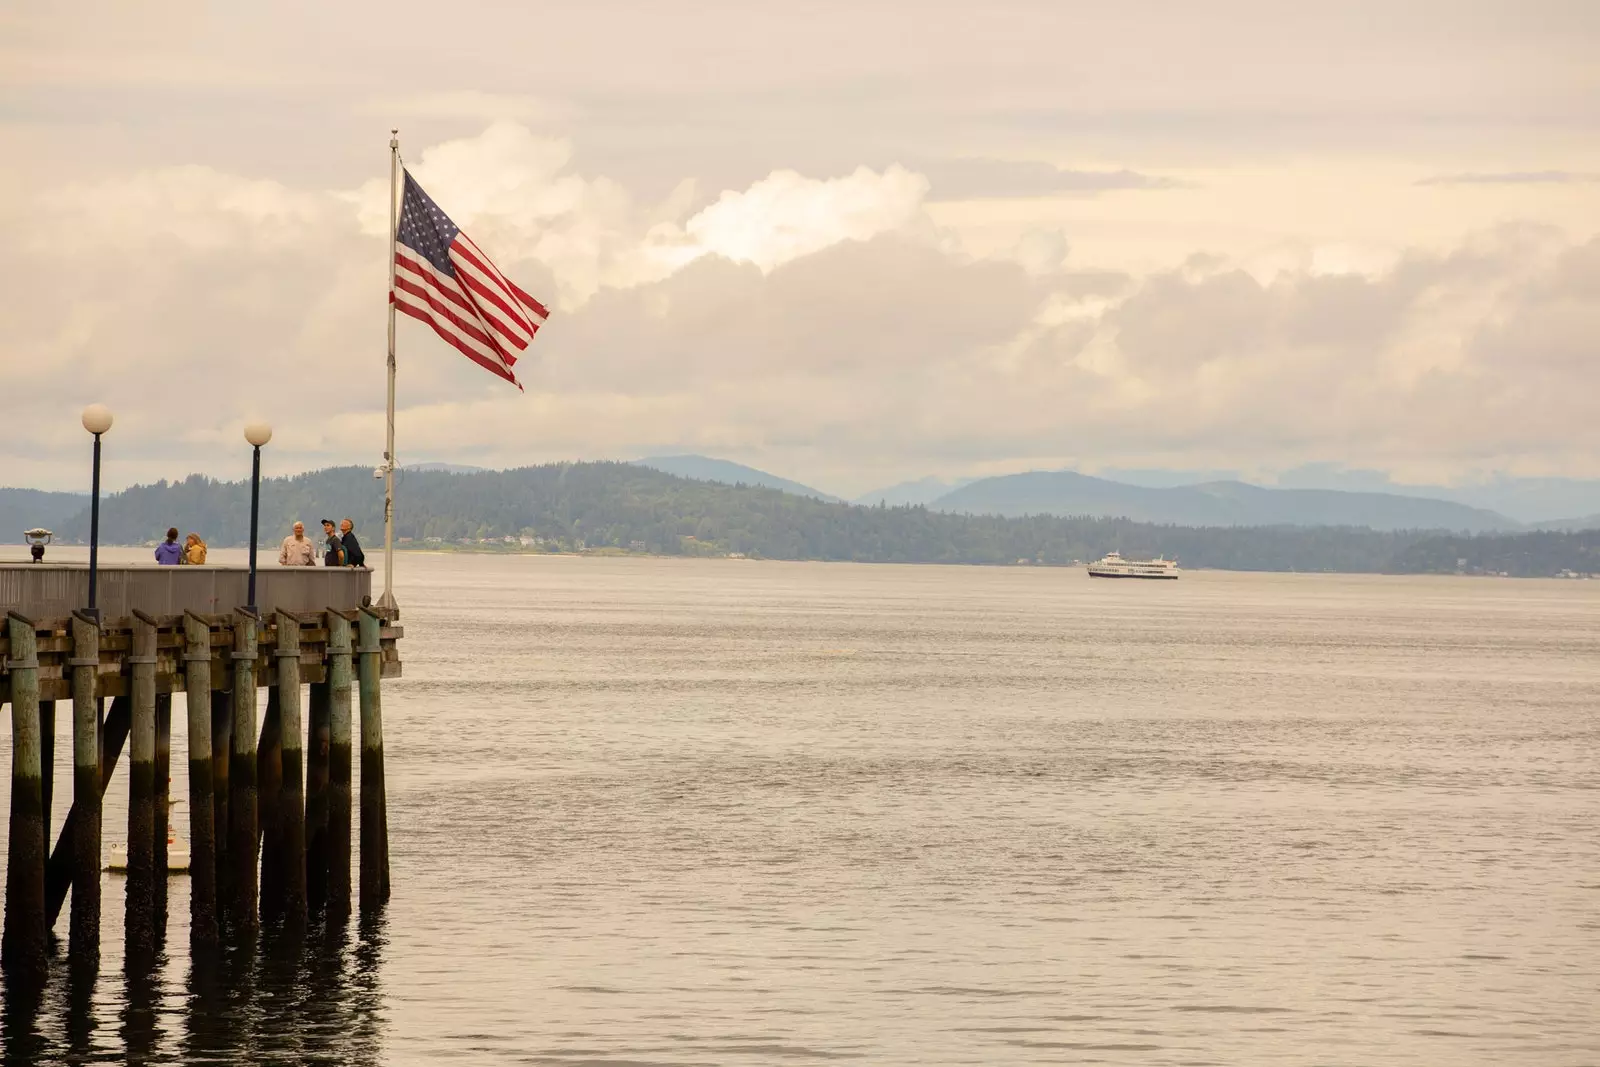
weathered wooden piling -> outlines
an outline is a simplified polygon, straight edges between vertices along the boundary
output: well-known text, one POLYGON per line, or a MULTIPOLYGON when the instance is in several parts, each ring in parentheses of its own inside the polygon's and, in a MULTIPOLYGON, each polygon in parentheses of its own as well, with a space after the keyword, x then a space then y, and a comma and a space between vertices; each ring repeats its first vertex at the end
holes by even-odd
POLYGON ((170 774, 172 694, 158 692, 155 705, 155 725, 153 867, 155 874, 152 896, 152 907, 155 937, 158 944, 164 942, 168 911, 170 807, 170 774))
POLYGON ((45 828, 47 846, 52 817, 56 720, 56 700, 40 698, 39 703, 39 718, 40 722, 43 822, 45 828))
POLYGON ((217 890, 219 924, 225 917, 231 897, 231 869, 228 858, 231 830, 229 813, 231 743, 233 718, 231 688, 213 691, 211 703, 211 719, 212 789, 215 835, 215 874, 217 890))
POLYGON ((360 834, 360 905, 363 911, 375 910, 388 901, 390 894, 381 700, 381 617, 365 607, 359 615, 359 688, 361 735, 360 834))
POLYGON ((263 921, 276 921, 282 917, 285 873, 280 808, 282 773, 281 699, 278 685, 269 686, 256 754, 256 773, 258 837, 260 844, 260 881, 259 890, 260 916, 263 921))
POLYGON ((292 924, 304 923, 307 916, 307 872, 305 820, 303 729, 301 702, 300 622, 294 615, 279 611, 277 615, 277 643, 276 652, 281 744, 281 783, 277 812, 281 831, 283 882, 283 919, 292 924))
MULTIPOLYGON (((69 892, 75 885, 78 859, 79 827, 79 807, 75 799, 69 810, 46 867, 46 924, 53 929, 69 892)), ((129 733, 131 720, 129 699, 126 695, 114 697, 108 714, 100 725, 99 794, 102 799, 110 782, 129 733)), ((99 874, 97 870, 94 881, 99 886, 99 874)))
POLYGON ((309 684, 305 824, 306 848, 306 888, 308 913, 323 913, 327 907, 329 886, 329 813, 331 717, 331 687, 327 681, 309 684))
POLYGON ((350 619, 331 608, 328 612, 328 635, 327 652, 330 695, 329 735, 329 791, 328 841, 329 863, 327 913, 330 919, 343 920, 351 913, 351 846, 352 800, 351 778, 352 708, 352 645, 350 619))
POLYGON ((232 875, 230 883, 230 919, 235 935, 242 940, 255 934, 259 927, 258 894, 258 826, 256 693, 255 670, 258 619, 252 614, 242 610, 234 612, 232 665, 233 715, 231 746, 229 809, 230 830, 228 851, 232 875))
POLYGON ((155 620, 136 612, 132 625, 131 653, 124 661, 131 669, 131 710, 125 918, 126 945, 129 955, 149 955, 156 948, 154 924, 155 783, 157 624, 155 620))
POLYGON ((12 711, 13 749, 4 930, 0 961, 8 978, 28 986, 39 986, 48 975, 48 932, 45 909, 45 868, 49 829, 45 814, 43 760, 35 623, 13 611, 6 619, 11 650, 6 665, 11 677, 10 696, 12 711))
POLYGON ((219 938, 216 891, 215 809, 214 805, 210 628, 206 620, 191 612, 185 614, 185 678, 187 698, 190 828, 190 880, 192 937, 195 943, 204 945, 215 944, 219 938))
POLYGON ((73 813, 76 817, 72 854, 72 900, 69 934, 69 953, 83 965, 98 965, 101 903, 101 865, 102 757, 100 743, 100 706, 98 684, 100 630, 97 618, 78 611, 72 618, 72 655, 68 664, 72 668, 74 715, 74 786, 73 813))

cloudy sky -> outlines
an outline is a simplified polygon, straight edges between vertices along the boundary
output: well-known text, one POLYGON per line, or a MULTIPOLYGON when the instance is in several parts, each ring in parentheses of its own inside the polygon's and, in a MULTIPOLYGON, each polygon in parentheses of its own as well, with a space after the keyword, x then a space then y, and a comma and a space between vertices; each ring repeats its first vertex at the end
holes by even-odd
POLYGON ((894 2, 485 4, 0 3, 0 484, 83 488, 87 442, 76 415, 93 400, 115 409, 106 480, 114 486, 201 471, 231 478, 248 472, 243 422, 271 420, 270 473, 379 460, 383 439, 388 129, 397 125, 412 173, 505 272, 552 305, 552 319, 519 367, 526 394, 484 373, 411 320, 400 322, 399 458, 500 465, 694 451, 740 460, 846 494, 907 478, 1070 466, 1238 469, 1263 476, 1310 461, 1386 470, 1401 480, 1465 480, 1496 471, 1600 478, 1600 5, 1588 2, 1253 3, 894 2))

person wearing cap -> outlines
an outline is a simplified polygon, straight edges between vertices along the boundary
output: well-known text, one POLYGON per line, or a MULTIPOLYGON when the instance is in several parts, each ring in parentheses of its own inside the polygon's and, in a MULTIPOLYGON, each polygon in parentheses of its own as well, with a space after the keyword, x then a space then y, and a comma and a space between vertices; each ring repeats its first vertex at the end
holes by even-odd
POLYGON ((330 519, 324 518, 321 523, 325 537, 326 551, 324 558, 324 564, 328 567, 339 567, 344 565, 345 559, 345 551, 337 530, 334 524, 330 519))

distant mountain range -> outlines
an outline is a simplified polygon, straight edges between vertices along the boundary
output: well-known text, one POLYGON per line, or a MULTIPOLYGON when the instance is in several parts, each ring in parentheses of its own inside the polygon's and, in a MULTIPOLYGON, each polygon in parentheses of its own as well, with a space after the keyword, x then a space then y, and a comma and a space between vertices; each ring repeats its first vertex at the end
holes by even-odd
POLYGON ((1381 471, 1338 469, 1326 464, 1310 464, 1284 472, 1276 479, 1279 487, 1374 491, 1452 501, 1498 512, 1524 524, 1577 521, 1577 517, 1600 513, 1600 480, 1545 477, 1521 477, 1502 475, 1457 486, 1396 483, 1381 471))
POLYGON ((952 491, 970 484, 978 479, 961 479, 950 481, 931 476, 900 483, 859 496, 850 502, 864 506, 876 506, 880 503, 890 507, 903 506, 928 506, 952 491))
MULTIPOLYGON (((1285 470, 1273 479, 1276 489, 1313 489, 1379 493, 1450 501, 1496 512, 1533 528, 1546 523, 1572 523, 1600 512, 1600 479, 1500 476, 1455 486, 1397 482, 1384 472, 1316 463, 1285 470)), ((1187 486, 1217 481, 1249 480, 1236 470, 1110 469, 1100 472, 1100 477, 1133 485, 1161 488, 1187 486)))
MULTIPOLYGON (((1185 482, 1188 475, 1205 476, 1220 473, 1144 470, 1122 472, 1124 480, 1094 477, 1071 471, 1045 471, 950 481, 931 476, 858 495, 852 502, 865 506, 924 506, 933 511, 968 514, 1121 517, 1148 523, 1201 526, 1354 526, 1383 530, 1428 529, 1483 533, 1600 528, 1600 516, 1531 522, 1473 503, 1470 489, 1397 486, 1373 471, 1330 474, 1317 468, 1302 468, 1290 477, 1291 482, 1344 477, 1352 488, 1322 488, 1297 483, 1270 488, 1224 477, 1185 482)), ((748 466, 697 455, 685 455, 637 461, 678 476, 699 480, 763 486, 825 500, 839 499, 821 491, 748 466)), ((1559 508, 1559 500, 1588 501, 1590 482, 1558 479, 1503 480, 1476 487, 1480 492, 1519 502, 1520 516, 1537 507, 1559 508)), ((1594 482, 1596 501, 1600 501, 1600 482, 1594 482)))
POLYGON ((1520 524, 1497 513, 1452 502, 1379 493, 1300 489, 1270 489, 1232 480, 1169 488, 1152 488, 1130 485, 1066 471, 1028 473, 983 479, 939 497, 930 505, 936 510, 969 514, 1125 517, 1136 521, 1195 526, 1354 526, 1378 530, 1429 529, 1477 532, 1511 532, 1522 528, 1520 524))
MULTIPOLYGON (((1464 535, 1440 531, 1293 526, 1160 526, 1121 518, 974 515, 935 512, 919 507, 863 507, 762 487, 682 478, 635 463, 560 463, 536 467, 472 473, 409 471, 395 517, 396 546, 444 551, 571 552, 874 562, 1068 565, 1115 549, 1136 558, 1163 552, 1189 569, 1553 575, 1600 573, 1600 531, 1464 535)), ((251 494, 246 481, 219 483, 196 474, 180 482, 157 482, 106 495, 101 507, 100 532, 103 544, 140 544, 159 537, 169 525, 199 533, 214 547, 240 544, 250 530, 251 494)), ((326 515, 351 517, 372 552, 381 541, 384 492, 367 467, 342 467, 262 481, 259 540, 273 546, 294 522, 326 515)), ((89 535, 89 509, 83 497, 62 493, 78 510, 55 527, 62 543, 82 542, 89 535)), ((0 558, 21 561, 27 553, 18 543, 0 558)), ((32 500, 35 505, 62 504, 50 494, 32 500)), ((1246 486, 1243 498, 1275 493, 1246 486)))
POLYGON ((683 478, 732 485, 748 485, 775 489, 785 492, 832 502, 840 501, 840 498, 797 482, 731 461, 691 454, 683 455, 649 457, 633 461, 633 465, 647 467, 683 478))
MULTIPOLYGON (((1378 531, 1447 531, 1453 533, 1504 534, 1528 531, 1569 532, 1600 529, 1600 508, 1572 511, 1575 517, 1523 522, 1495 510, 1424 494, 1299 486, 1267 488, 1228 478, 1167 485, 1183 472, 1129 471, 1124 476, 1145 484, 1062 471, 1037 471, 964 481, 924 478, 864 494, 853 502, 866 507, 925 507, 932 513, 1010 518, 1037 516, 1127 520, 1159 526, 1209 527, 1363 527, 1378 531)), ((166 487, 124 532, 102 527, 109 540, 123 535, 141 540, 159 534, 171 521, 190 529, 232 529, 241 518, 233 512, 246 505, 207 479, 193 478, 166 487)), ((23 529, 41 525, 56 531, 61 540, 81 539, 87 512, 86 494, 0 488, 0 544, 21 544, 23 529)), ((837 505, 839 498, 793 480, 730 461, 695 455, 656 456, 631 463, 692 482, 754 487, 837 505)), ((499 485, 499 473, 461 464, 424 463, 406 467, 406 500, 414 506, 416 491, 442 477, 449 483, 499 485)), ((1545 479, 1516 484, 1504 479, 1494 491, 1548 508, 1565 499, 1583 503, 1588 482, 1545 479), (1556 493, 1563 486, 1571 493, 1565 498, 1556 493)), ((333 498, 351 501, 345 513, 373 494, 381 515, 382 489, 366 469, 348 468, 362 473, 333 498)), ((330 471, 285 480, 284 514, 301 514, 301 505, 317 511, 300 487, 332 477, 330 471)), ((443 509, 418 536, 459 537, 477 530, 460 526, 466 518, 443 509)), ((120 495, 118 512, 156 489, 152 487, 120 495)))

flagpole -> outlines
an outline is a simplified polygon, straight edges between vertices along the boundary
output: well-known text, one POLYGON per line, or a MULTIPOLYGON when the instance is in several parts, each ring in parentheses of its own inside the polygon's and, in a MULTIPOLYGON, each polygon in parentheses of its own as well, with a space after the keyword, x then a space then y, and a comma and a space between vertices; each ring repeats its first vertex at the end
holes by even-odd
POLYGON ((392 590, 394 566, 393 531, 393 494, 395 463, 395 400, 396 358, 395 345, 396 327, 394 293, 398 210, 399 146, 397 128, 391 131, 390 247, 388 264, 389 280, 387 367, 387 431, 384 469, 385 477, 385 574, 384 591, 378 602, 380 608, 398 610, 392 590))

